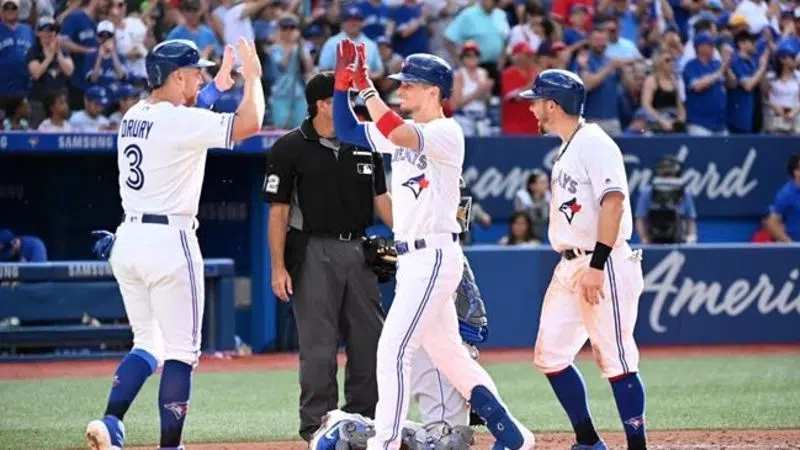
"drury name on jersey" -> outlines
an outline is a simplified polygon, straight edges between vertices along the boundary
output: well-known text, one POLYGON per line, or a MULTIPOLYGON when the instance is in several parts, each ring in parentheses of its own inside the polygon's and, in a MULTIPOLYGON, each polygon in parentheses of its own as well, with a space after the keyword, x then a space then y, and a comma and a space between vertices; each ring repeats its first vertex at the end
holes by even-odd
POLYGON ((124 138, 134 138, 147 139, 154 124, 154 122, 146 120, 128 119, 123 119, 119 128, 119 137, 124 138))

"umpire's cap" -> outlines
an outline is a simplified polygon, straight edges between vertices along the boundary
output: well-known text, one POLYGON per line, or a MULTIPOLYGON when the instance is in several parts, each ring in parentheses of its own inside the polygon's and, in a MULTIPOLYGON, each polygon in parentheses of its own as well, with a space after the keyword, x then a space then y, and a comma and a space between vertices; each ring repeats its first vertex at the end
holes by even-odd
POLYGON ((412 54, 405 58, 400 72, 389 76, 390 79, 411 83, 423 83, 438 86, 440 89, 444 98, 450 97, 453 81, 453 72, 451 66, 444 60, 437 56, 429 54, 412 54))
POLYGON ((189 40, 181 39, 175 39, 163 42, 155 46, 146 56, 146 66, 149 88, 154 89, 160 87, 165 83, 169 75, 174 71, 180 68, 204 68, 214 66, 214 63, 200 57, 200 52, 195 43, 189 40))
POLYGON ((565 112, 570 115, 582 115, 585 101, 586 90, 583 82, 576 74, 562 69, 550 69, 541 72, 534 81, 531 89, 522 92, 519 96, 526 99, 547 99, 558 103, 565 112))

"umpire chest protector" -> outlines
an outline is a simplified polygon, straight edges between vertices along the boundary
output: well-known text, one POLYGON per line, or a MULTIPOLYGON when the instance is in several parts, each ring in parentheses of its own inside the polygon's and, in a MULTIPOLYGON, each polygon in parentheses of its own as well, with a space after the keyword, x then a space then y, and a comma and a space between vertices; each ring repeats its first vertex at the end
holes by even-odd
POLYGON ((267 171, 263 188, 266 202, 290 203, 292 207, 290 226, 295 229, 315 234, 334 236, 351 233, 352 237, 363 236, 365 228, 373 224, 374 214, 374 197, 387 191, 381 156, 368 149, 361 148, 320 137, 309 118, 300 127, 290 132, 275 143, 267 157, 267 171))

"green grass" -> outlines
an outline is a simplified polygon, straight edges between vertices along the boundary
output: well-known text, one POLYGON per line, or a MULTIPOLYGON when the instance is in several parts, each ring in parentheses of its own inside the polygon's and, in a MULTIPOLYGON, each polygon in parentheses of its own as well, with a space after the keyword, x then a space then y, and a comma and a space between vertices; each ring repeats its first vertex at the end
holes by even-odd
MULTIPOLYGON (((762 357, 726 357, 679 359, 652 359, 643 361, 641 369, 648 392, 648 426, 653 429, 756 428, 800 428, 800 356, 766 356, 762 357)), ((187 442, 261 441, 296 438, 298 386, 296 373, 291 370, 254 373, 202 373, 197 375, 186 437, 187 442)), ((82 435, 86 423, 102 412, 111 377, 102 379, 17 381, 0 382, 0 449, 21 449, 79 448, 83 446, 82 435)), ((518 417, 536 431, 567 431, 569 425, 546 381, 529 363, 487 365, 506 402, 518 417)), ((155 405, 158 381, 155 376, 145 386, 126 418, 129 445, 156 444, 158 429, 158 417, 155 405)), ((605 430, 621 430, 610 388, 590 361, 579 363, 587 381, 592 411, 598 427, 605 430)))

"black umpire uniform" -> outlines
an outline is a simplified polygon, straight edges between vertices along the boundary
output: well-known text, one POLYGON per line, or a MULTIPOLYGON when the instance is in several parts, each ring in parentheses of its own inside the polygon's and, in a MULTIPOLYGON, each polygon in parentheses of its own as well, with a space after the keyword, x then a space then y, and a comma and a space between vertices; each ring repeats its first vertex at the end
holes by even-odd
MULTIPOLYGON (((305 89, 310 114, 300 127, 281 137, 270 149, 264 186, 264 198, 274 209, 278 204, 289 205, 288 228, 284 250, 285 265, 293 286, 292 304, 298 331, 300 366, 300 435, 309 442, 326 412, 338 408, 337 351, 341 337, 346 344, 347 357, 344 411, 373 418, 377 401, 376 359, 378 342, 384 318, 376 276, 365 260, 362 244, 366 228, 374 223, 374 198, 387 193, 381 154, 319 136, 312 119, 320 113, 320 120, 326 120, 331 113, 331 101, 334 89, 333 73, 321 73, 310 79, 305 89), (323 112, 318 110, 317 101, 324 101, 327 106, 323 112)), ((270 249, 274 261, 277 250, 270 241, 270 249)))

